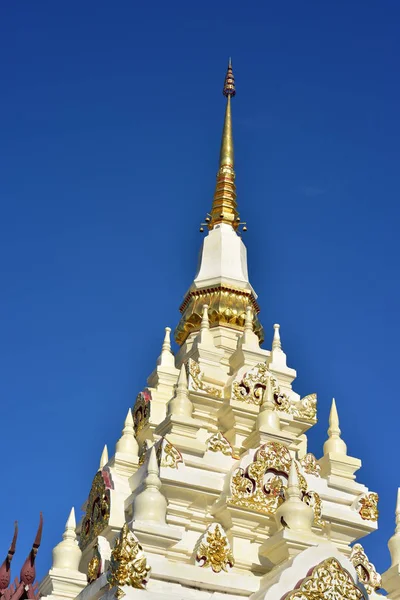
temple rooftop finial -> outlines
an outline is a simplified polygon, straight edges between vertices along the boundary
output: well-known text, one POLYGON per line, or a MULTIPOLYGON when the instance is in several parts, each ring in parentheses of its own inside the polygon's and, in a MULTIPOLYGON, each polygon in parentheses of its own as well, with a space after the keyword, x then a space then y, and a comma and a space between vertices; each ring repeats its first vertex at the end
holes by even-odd
POLYGON ((236 230, 240 222, 239 214, 237 210, 234 165, 234 151, 232 129, 231 98, 236 95, 236 91, 231 59, 229 59, 228 66, 223 88, 223 94, 227 99, 220 151, 219 169, 217 175, 217 181, 210 218, 208 224, 209 229, 213 229, 216 224, 221 223, 226 223, 232 226, 236 230))

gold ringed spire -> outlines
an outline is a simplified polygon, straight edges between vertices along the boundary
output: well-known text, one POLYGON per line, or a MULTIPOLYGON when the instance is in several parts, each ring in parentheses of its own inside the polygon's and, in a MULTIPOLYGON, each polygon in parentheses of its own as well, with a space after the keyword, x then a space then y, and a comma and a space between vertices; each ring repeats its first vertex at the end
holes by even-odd
POLYGON ((234 163, 234 152, 232 128, 231 100, 236 94, 235 82, 232 67, 231 60, 229 60, 227 71, 224 82, 223 93, 227 100, 221 143, 219 167, 216 185, 208 228, 212 230, 217 223, 226 223, 232 226, 236 230, 239 225, 240 220, 236 202, 236 193, 234 163))

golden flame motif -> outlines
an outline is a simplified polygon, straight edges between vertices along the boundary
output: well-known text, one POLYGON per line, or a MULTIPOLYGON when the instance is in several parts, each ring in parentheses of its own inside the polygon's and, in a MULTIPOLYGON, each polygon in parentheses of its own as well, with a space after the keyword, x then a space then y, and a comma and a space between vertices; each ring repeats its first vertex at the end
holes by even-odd
POLYGON ((372 492, 363 496, 359 499, 359 503, 361 506, 359 510, 359 514, 363 520, 367 520, 375 522, 378 520, 379 513, 378 506, 379 497, 377 493, 372 492))
POLYGON ((199 566, 206 568, 210 567, 216 574, 222 571, 227 571, 229 567, 234 567, 234 558, 226 535, 219 524, 215 524, 210 526, 199 545, 196 556, 196 560, 199 566))
POLYGON ((189 389, 196 391, 203 391, 206 393, 221 399, 222 393, 221 389, 216 388, 207 384, 203 382, 203 375, 201 371, 198 363, 194 360, 189 358, 186 364, 186 367, 188 375, 188 379, 189 389))
POLYGON ((343 568, 335 558, 329 558, 318 565, 314 568, 310 576, 303 580, 298 589, 285 596, 285 600, 364 600, 364 594, 354 582, 348 571, 343 568))
POLYGON ((101 561, 101 557, 99 552, 97 542, 93 548, 93 555, 91 559, 88 564, 87 571, 87 579, 88 583, 92 583, 94 581, 99 577, 100 571, 101 561))
POLYGON ((210 437, 207 441, 207 449, 213 452, 221 452, 225 455, 232 456, 233 450, 231 445, 224 435, 219 432, 217 432, 210 437))
POLYGON ((300 463, 304 469, 305 473, 314 475, 318 477, 320 477, 320 470, 321 470, 320 466, 317 462, 316 457, 311 453, 307 453, 300 461, 300 463))
POLYGON ((134 423, 135 434, 138 434, 148 423, 150 418, 151 410, 151 392, 147 388, 140 392, 136 398, 136 400, 132 410, 133 419, 134 423))
POLYGON ((155 444, 156 448, 156 454, 159 466, 161 467, 178 468, 178 463, 183 463, 183 459, 181 454, 166 438, 162 438, 155 444))
POLYGON ((352 549, 350 559, 356 571, 360 581, 361 581, 369 594, 381 588, 382 582, 381 575, 377 572, 375 567, 369 560, 361 544, 355 544, 352 549))
POLYGON ((117 587, 117 597, 120 598, 125 594, 119 587, 125 585, 140 589, 144 589, 147 583, 150 571, 146 557, 140 544, 136 537, 130 530, 126 522, 121 530, 120 534, 117 538, 111 554, 110 566, 107 578, 110 588, 117 587))
POLYGON ((270 377, 272 385, 276 410, 287 413, 299 418, 316 422, 317 402, 317 397, 315 393, 306 396, 297 402, 293 402, 281 391, 276 377, 269 371, 266 363, 259 363, 249 371, 245 373, 241 381, 234 381, 232 388, 232 397, 233 399, 260 406, 262 403, 264 392, 266 388, 267 381, 270 377))
POLYGON ((104 479, 103 472, 98 472, 94 477, 87 504, 85 516, 82 522, 79 544, 81 549, 85 549, 92 540, 101 533, 108 524, 110 515, 110 491, 106 486, 104 479))
MULTIPOLYGON (((240 467, 234 471, 231 481, 231 495, 228 499, 228 503, 269 515, 273 515, 284 500, 287 486, 290 467, 292 461, 290 453, 286 446, 277 442, 268 442, 259 448, 255 454, 253 462, 245 469, 240 467)), ((295 463, 298 476, 300 489, 302 493, 302 500, 314 510, 314 524, 321 527, 325 524, 322 518, 322 502, 318 493, 308 489, 307 482, 297 463, 295 463)))

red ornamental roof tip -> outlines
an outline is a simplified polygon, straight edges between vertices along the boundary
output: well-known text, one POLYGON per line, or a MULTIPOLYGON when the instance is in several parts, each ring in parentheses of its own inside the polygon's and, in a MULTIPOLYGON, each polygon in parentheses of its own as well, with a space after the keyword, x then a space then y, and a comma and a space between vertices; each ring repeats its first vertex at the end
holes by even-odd
POLYGON ((35 539, 33 543, 32 548, 21 569, 20 578, 20 582, 27 586, 31 586, 34 582, 36 576, 35 561, 36 555, 41 542, 42 533, 43 525, 43 516, 41 511, 40 516, 39 524, 35 539))
POLYGON ((14 527, 14 532, 12 542, 7 555, 3 563, 0 567, 0 595, 8 586, 10 582, 11 574, 11 563, 14 553, 15 555, 16 544, 18 533, 18 524, 15 520, 14 527))

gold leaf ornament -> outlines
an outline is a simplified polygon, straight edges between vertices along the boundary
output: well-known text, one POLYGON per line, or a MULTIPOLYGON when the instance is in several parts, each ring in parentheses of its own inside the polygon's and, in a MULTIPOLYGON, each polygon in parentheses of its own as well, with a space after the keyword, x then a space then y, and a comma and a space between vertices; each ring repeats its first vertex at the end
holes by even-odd
POLYGON ((203 536, 198 548, 196 555, 196 561, 199 567, 210 568, 216 573, 223 571, 228 571, 228 567, 234 567, 234 558, 226 535, 222 528, 219 524, 212 524, 203 536))
POLYGON ((314 568, 310 576, 305 578, 298 587, 297 589, 285 596, 285 600, 364 600, 364 595, 360 588, 356 585, 351 576, 340 564, 335 558, 329 558, 318 565, 314 568))
MULTIPOLYGON (((145 589, 149 577, 150 569, 147 563, 147 559, 137 538, 130 530, 127 523, 125 523, 116 541, 112 551, 109 570, 107 578, 110 587, 117 587, 121 593, 120 587, 124 585, 139 589, 145 589)), ((122 597, 120 593, 118 597, 122 597)))

